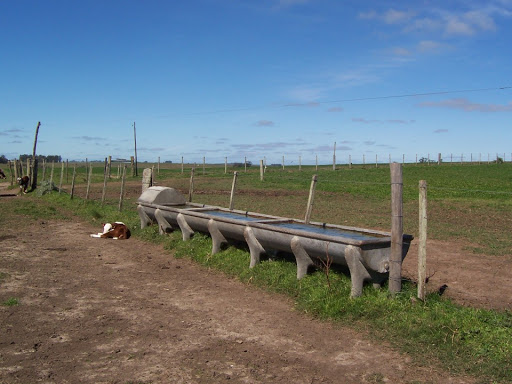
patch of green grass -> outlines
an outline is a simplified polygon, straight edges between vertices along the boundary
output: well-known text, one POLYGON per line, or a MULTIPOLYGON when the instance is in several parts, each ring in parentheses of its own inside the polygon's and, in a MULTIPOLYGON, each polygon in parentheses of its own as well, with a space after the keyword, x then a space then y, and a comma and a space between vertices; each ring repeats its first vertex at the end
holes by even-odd
MULTIPOLYGON (((415 287, 405 283, 401 293, 391 297, 386 288, 377 290, 365 285, 362 297, 350 299, 350 278, 333 269, 328 285, 324 272, 317 271, 297 282, 295 264, 282 259, 266 260, 252 269, 248 268, 250 255, 246 249, 229 246, 216 255, 211 255, 211 238, 197 233, 190 241, 183 242, 179 230, 163 237, 159 235, 157 225, 141 230, 135 209, 127 209, 119 214, 116 206, 84 201, 57 194, 50 194, 40 199, 60 212, 72 212, 92 222, 123 221, 129 225, 135 237, 161 244, 176 256, 190 258, 208 268, 215 268, 248 283, 292 297, 298 308, 317 317, 366 330, 376 338, 387 341, 418 359, 442 365, 452 372, 472 374, 483 381, 512 382, 512 313, 461 307, 436 294, 431 294, 424 303, 415 299, 415 287)), ((417 224, 417 180, 427 179, 432 188, 429 198, 429 228, 440 238, 463 238, 495 254, 510 255, 511 241, 500 227, 510 221, 512 204, 506 194, 455 190, 458 186, 470 189, 485 188, 496 191, 512 190, 510 178, 503 173, 512 170, 509 166, 488 165, 456 168, 419 166, 415 169, 404 168, 405 211, 411 213, 405 223, 414 229, 417 224), (485 224, 477 226, 472 225, 476 218, 485 224)), ((320 198, 314 209, 322 212, 322 221, 355 226, 371 227, 387 225, 389 200, 389 169, 381 168, 371 171, 367 169, 343 169, 335 172, 324 170, 325 184, 317 184, 320 198)), ((283 172, 272 170, 261 184, 256 173, 240 178, 240 185, 252 194, 247 197, 236 197, 236 208, 289 217, 301 217, 303 213, 299 208, 305 208, 312 172, 283 172), (282 188, 289 188, 281 196, 282 188)), ((216 171, 207 175, 198 183, 205 193, 201 195, 201 203, 225 205, 229 194, 229 178, 216 171)), ((180 176, 176 171, 176 183, 186 187, 188 175, 180 176)))
POLYGON ((20 304, 18 299, 12 297, 6 300, 7 301, 2 302, 2 306, 9 306, 7 307, 18 306, 20 304))

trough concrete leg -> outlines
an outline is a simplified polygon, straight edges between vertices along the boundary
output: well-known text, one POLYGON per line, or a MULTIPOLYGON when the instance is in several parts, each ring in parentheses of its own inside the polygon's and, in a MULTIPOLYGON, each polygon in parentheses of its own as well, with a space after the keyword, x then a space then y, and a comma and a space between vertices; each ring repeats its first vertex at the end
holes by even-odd
POLYGON ((185 217, 183 214, 179 213, 177 216, 177 221, 179 226, 182 233, 183 242, 184 241, 186 241, 190 239, 194 233, 193 229, 190 227, 186 221, 185 217))
POLYGON ((299 237, 295 236, 291 239, 291 248, 294 255, 296 259, 297 267, 297 279, 303 278, 307 273, 309 267, 314 265, 314 264, 310 257, 305 250, 300 241, 299 237))
POLYGON ((160 209, 156 209, 154 214, 158 224, 159 228, 159 234, 162 235, 172 231, 172 227, 167 221, 164 217, 162 212, 160 209))
POLYGON ((152 223, 152 221, 146 213, 141 205, 138 205, 137 207, 137 211, 140 219, 141 229, 143 229, 152 223))
POLYGON ((249 247, 250 251, 250 268, 253 268, 256 264, 260 263, 261 254, 265 253, 264 249, 261 245, 256 238, 252 229, 248 225, 244 230, 244 237, 249 247))
POLYGON ((361 295, 364 281, 371 279, 371 276, 364 266, 362 262, 361 248, 350 245, 346 247, 345 254, 345 258, 350 271, 351 281, 351 297, 357 297, 361 295))
POLYGON ((218 226, 216 222, 212 219, 211 218, 208 222, 208 229, 212 239, 212 255, 213 255, 219 252, 221 248, 222 244, 228 243, 227 242, 227 241, 218 228, 218 226))

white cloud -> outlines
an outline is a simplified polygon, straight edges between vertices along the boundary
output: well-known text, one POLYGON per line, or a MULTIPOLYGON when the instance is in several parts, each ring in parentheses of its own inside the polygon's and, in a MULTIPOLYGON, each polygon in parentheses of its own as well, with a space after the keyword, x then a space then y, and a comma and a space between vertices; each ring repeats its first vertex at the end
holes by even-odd
POLYGON ((512 112, 512 101, 505 105, 493 104, 487 104, 475 103, 468 100, 464 98, 455 98, 453 99, 449 99, 437 102, 423 102, 417 105, 423 107, 445 108, 452 109, 462 110, 468 112, 512 112))

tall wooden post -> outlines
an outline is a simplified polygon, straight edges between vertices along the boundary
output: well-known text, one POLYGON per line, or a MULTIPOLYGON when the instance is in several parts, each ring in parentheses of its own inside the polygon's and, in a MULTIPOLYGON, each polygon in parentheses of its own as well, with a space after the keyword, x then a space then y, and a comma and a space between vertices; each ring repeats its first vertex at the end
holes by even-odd
POLYGON ((102 205, 104 204, 106 196, 107 182, 108 176, 108 172, 107 174, 105 167, 104 170, 104 180, 102 193, 102 197, 101 201, 102 205))
POLYGON ((402 165, 399 163, 392 163, 390 168, 391 170, 391 211, 392 215, 391 230, 391 250, 390 261, 389 284, 389 289, 391 293, 397 293, 401 291, 401 279, 403 239, 403 182, 402 165))
MULTIPOLYGON (((8 161, 9 168, 10 172, 11 180, 10 185, 13 186, 14 184, 14 178, 13 167, 13 163, 10 161, 8 161)), ((15 159, 14 161, 16 161, 15 159)))
POLYGON ((89 167, 88 173, 87 186, 85 200, 88 200, 90 191, 90 187, 92 175, 92 169, 93 171, 92 162, 89 167))
POLYGON ((32 158, 33 168, 31 183, 32 181, 31 189, 34 190, 37 188, 37 175, 38 167, 36 155, 36 150, 38 135, 39 129, 41 124, 39 121, 37 124, 35 135, 32 158))
POLYGON ((225 157, 225 174, 227 174, 227 157, 225 157))
POLYGON ((72 181, 71 186, 70 199, 73 199, 74 195, 75 180, 76 176, 76 164, 73 168, 72 181))
POLYGON ((190 183, 189 192, 189 202, 192 202, 193 197, 194 185, 194 174, 195 168, 192 168, 191 171, 190 183))
POLYGON ((260 181, 263 181, 264 179, 264 171, 263 160, 260 160, 260 181))
POLYGON ((203 155, 203 175, 205 175, 205 158, 203 155))
POLYGON ((305 217, 305 222, 307 225, 310 221, 312 210, 314 200, 314 196, 316 187, 317 179, 317 175, 313 175, 311 184, 310 189, 306 212, 305 217))
POLYGON ((235 171, 234 173, 232 185, 230 197, 230 202, 229 209, 232 210, 234 209, 234 198, 236 185, 238 174, 239 173, 235 171))
POLYGON ((248 158, 244 157, 244 171, 246 174, 247 170, 247 159, 248 158))
POLYGON ((16 180, 20 177, 22 176, 20 175, 19 174, 19 170, 18 163, 17 159, 14 159, 14 177, 16 180))
POLYGON ((111 171, 112 161, 112 157, 110 154, 108 157, 108 177, 111 178, 111 171))
POLYGON ((130 157, 131 165, 131 172, 133 178, 135 175, 134 160, 134 156, 132 156, 130 157))
POLYGON ((183 175, 184 171, 184 160, 182 155, 181 160, 181 172, 183 175))
POLYGON ((158 158, 158 162, 157 173, 159 177, 160 167, 160 155, 158 158))
MULTIPOLYGON (((64 169, 64 162, 62 162, 61 172, 59 188, 59 194, 61 193, 63 181, 64 169)), ((53 174, 53 162, 52 164, 52 176, 53 174)))
POLYGON ((418 258, 418 290, 417 295, 420 300, 425 300, 426 261, 427 255, 426 247, 427 237, 427 182, 424 180, 419 180, 419 235, 418 258))
POLYGON ((121 189, 120 193, 119 208, 118 206, 119 211, 122 211, 124 195, 125 184, 126 172, 126 165, 124 165, 122 173, 121 189))

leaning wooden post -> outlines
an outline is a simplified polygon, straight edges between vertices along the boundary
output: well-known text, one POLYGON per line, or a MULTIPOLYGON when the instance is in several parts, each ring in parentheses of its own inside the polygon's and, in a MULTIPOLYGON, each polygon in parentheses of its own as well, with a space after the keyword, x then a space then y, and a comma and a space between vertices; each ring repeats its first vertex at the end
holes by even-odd
POLYGON ((33 150, 32 158, 33 168, 31 182, 32 184, 31 189, 34 190, 37 188, 37 181, 38 163, 36 155, 36 150, 38 135, 39 129, 41 124, 39 121, 36 128, 33 150))
POLYGON ((104 180, 102 193, 102 197, 101 202, 103 206, 105 200, 106 194, 107 185, 108 173, 106 169, 104 167, 104 180))
POLYGON ((119 205, 119 211, 122 211, 124 195, 125 184, 126 172, 126 164, 123 168, 121 186, 120 196, 119 205))
MULTIPOLYGON (((61 173, 59 188, 59 193, 61 193, 63 181, 64 169, 64 162, 62 162, 61 173)), ((53 173, 53 166, 52 168, 52 175, 53 173)))
POLYGON ((310 221, 313 204, 314 200, 314 196, 316 187, 317 179, 317 175, 313 175, 311 184, 310 189, 307 207, 305 218, 305 222, 307 225, 310 221))
POLYGON ((76 164, 73 168, 72 181, 71 186, 70 199, 73 199, 74 195, 75 180, 76 176, 76 164))
POLYGON ((87 182, 87 186, 85 200, 88 200, 90 191, 90 187, 92 175, 92 171, 93 167, 92 166, 92 162, 89 166, 88 178, 87 182))
POLYGON ((52 165, 50 175, 50 185, 53 181, 54 171, 54 161, 52 161, 52 165))
POLYGON ((193 197, 194 183, 194 173, 195 169, 193 167, 191 170, 190 184, 189 191, 189 202, 192 202, 193 197))
POLYGON ((392 215, 391 236, 391 251, 390 260, 389 283, 389 291, 392 293, 397 293, 401 291, 401 276, 403 240, 403 182, 402 165, 395 162, 391 164, 391 211, 392 215))
POLYGON ((238 174, 239 173, 235 171, 234 173, 232 185, 230 198, 230 202, 229 209, 232 210, 234 209, 234 197, 236 185, 238 174))
POLYGON ((263 160, 260 160, 260 181, 263 181, 264 179, 264 171, 263 160))
POLYGON ((427 253, 426 249, 427 235, 427 182, 424 180, 419 180, 419 235, 418 258, 418 288, 417 297, 421 300, 425 301, 426 269, 426 263, 427 253))

